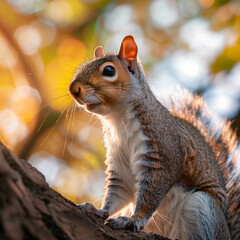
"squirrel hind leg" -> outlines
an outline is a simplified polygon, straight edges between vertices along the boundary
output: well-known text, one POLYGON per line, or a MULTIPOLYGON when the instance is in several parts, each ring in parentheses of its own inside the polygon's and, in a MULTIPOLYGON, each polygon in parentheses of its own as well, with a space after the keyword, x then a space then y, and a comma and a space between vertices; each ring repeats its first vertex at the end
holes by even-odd
POLYGON ((224 215, 217 209, 214 201, 211 196, 203 192, 195 192, 187 191, 182 185, 174 185, 163 200, 158 210, 154 214, 144 229, 145 232, 154 232, 156 233, 172 239, 196 240, 203 239, 210 240, 214 239, 218 240, 223 239, 230 239, 229 232, 224 215))

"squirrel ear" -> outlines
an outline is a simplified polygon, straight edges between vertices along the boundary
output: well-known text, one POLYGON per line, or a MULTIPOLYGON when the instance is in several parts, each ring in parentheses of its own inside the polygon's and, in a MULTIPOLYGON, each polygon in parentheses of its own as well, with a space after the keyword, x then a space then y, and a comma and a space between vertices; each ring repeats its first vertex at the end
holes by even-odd
POLYGON ((131 63, 132 62, 136 59, 138 50, 138 48, 134 40, 133 36, 129 35, 122 40, 122 41, 120 49, 118 55, 121 59, 125 59, 127 61, 131 63))
POLYGON ((101 46, 97 46, 99 47, 95 48, 94 53, 94 57, 96 58, 100 57, 104 57, 104 51, 102 47, 101 46))

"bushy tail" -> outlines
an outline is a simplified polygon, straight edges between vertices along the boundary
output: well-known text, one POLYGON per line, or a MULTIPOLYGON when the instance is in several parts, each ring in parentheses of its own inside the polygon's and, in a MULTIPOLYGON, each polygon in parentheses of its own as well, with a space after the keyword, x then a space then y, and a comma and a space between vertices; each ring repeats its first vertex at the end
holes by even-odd
POLYGON ((178 94, 170 99, 170 103, 166 107, 170 110, 172 114, 188 121, 198 129, 212 148, 216 158, 222 170, 225 179, 226 187, 229 198, 228 224, 230 229, 231 237, 234 240, 240 239, 240 146, 237 148, 237 137, 235 132, 230 127, 231 123, 230 121, 222 120, 215 115, 212 114, 204 100, 200 96, 195 96, 187 90, 183 90, 178 94))

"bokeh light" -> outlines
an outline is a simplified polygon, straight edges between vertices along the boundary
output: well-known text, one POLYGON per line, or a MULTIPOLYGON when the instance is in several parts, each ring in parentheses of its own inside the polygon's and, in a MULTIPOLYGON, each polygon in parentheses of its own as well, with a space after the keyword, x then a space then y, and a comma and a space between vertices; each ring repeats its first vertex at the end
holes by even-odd
POLYGON ((113 32, 116 32, 124 30, 129 23, 130 25, 133 19, 133 10, 134 12, 133 6, 132 6, 129 4, 122 4, 124 5, 117 6, 111 11, 106 11, 104 15, 104 21, 106 29, 113 32))
POLYGON ((180 35, 181 39, 187 43, 190 48, 209 60, 211 60, 215 58, 224 48, 226 44, 226 39, 225 32, 223 31, 219 31, 217 32, 210 29, 210 25, 208 21, 201 18, 196 18, 190 21, 189 21, 183 25, 180 29, 180 35))
POLYGON ((85 4, 81 1, 75 0, 53 0, 48 2, 47 6, 44 8, 43 13, 43 17, 47 19, 56 25, 64 26, 65 25, 75 24, 78 22, 83 21, 88 14, 88 9, 85 4))
POLYGON ((27 123, 31 122, 39 110, 39 109, 41 102, 41 98, 38 91, 37 90, 25 85, 26 86, 21 86, 15 89, 11 97, 11 101, 10 103, 12 107, 12 108, 17 114, 23 122, 27 123))
POLYGON ((14 0, 7 0, 8 2, 14 6, 15 6, 16 10, 26 14, 31 14, 36 13, 42 10, 46 6, 47 0, 14 0))
POLYGON ((168 28, 172 26, 178 22, 180 17, 179 15, 177 6, 177 2, 173 0, 165 0, 157 1, 159 0, 154 0, 150 5, 150 15, 152 19, 154 25, 159 28, 168 28))
POLYGON ((5 110, 0 111, 0 133, 1 141, 8 146, 8 147, 13 148, 26 137, 28 133, 28 129, 26 125, 21 121, 19 117, 13 110, 9 109, 3 109, 5 110))

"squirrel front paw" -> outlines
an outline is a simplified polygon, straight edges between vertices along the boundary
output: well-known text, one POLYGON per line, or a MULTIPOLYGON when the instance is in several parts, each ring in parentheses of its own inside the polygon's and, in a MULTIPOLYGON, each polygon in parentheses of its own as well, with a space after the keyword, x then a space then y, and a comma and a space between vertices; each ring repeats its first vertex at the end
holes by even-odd
POLYGON ((138 218, 134 219, 130 217, 120 216, 117 218, 110 218, 105 221, 105 224, 113 228, 114 229, 126 229, 131 230, 135 232, 139 232, 140 230, 144 228, 145 224, 146 224, 144 219, 142 219, 138 218))
POLYGON ((100 209, 98 209, 95 207, 90 203, 84 203, 82 204, 77 204, 77 207, 82 210, 84 210, 91 213, 95 214, 96 216, 101 218, 105 220, 109 217, 109 215, 108 211, 100 209))

